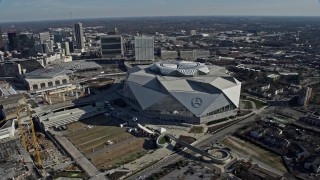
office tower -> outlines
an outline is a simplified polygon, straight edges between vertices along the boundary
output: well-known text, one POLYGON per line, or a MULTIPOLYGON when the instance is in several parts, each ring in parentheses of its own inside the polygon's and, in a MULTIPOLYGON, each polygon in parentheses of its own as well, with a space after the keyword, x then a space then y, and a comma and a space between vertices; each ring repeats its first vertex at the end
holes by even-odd
POLYGON ((107 35, 105 36, 101 36, 101 49, 102 55, 103 57, 116 58, 122 58, 124 54, 123 45, 123 39, 121 35, 107 35))
POLYGON ((197 34, 196 30, 191 30, 190 33, 191 36, 195 36, 197 34))
POLYGON ((43 44, 39 43, 37 43, 35 44, 35 48, 34 48, 36 53, 44 53, 44 49, 43 44))
POLYGON ((51 40, 48 42, 48 46, 49 52, 53 52, 54 42, 55 41, 51 40))
POLYGON ((84 43, 83 30, 82 23, 78 23, 80 22, 77 23, 73 26, 75 26, 75 37, 77 49, 83 49, 84 47, 84 43))
POLYGON ((135 59, 138 60, 154 60, 154 37, 140 36, 135 36, 135 59))
POLYGON ((18 49, 23 55, 27 56, 35 54, 35 42, 34 35, 31 33, 23 33, 18 35, 19 49, 18 49))
POLYGON ((62 42, 62 35, 61 31, 57 31, 56 33, 55 31, 54 37, 54 41, 55 43, 62 42))
POLYGON ((0 28, 0 51, 4 51, 4 43, 2 35, 1 26, 0 28))
POLYGON ((71 41, 67 42, 69 43, 69 49, 71 53, 74 53, 74 43, 71 41))
POLYGON ((40 43, 45 43, 49 41, 50 39, 50 33, 48 32, 41 32, 43 33, 39 33, 40 43))
POLYGON ((17 32, 13 31, 12 32, 8 32, 8 42, 9 40, 8 47, 9 51, 19 50, 17 49, 19 49, 19 45, 17 32))
POLYGON ((70 54, 69 42, 63 42, 62 44, 62 48, 63 48, 66 56, 69 56, 70 54))
POLYGON ((53 51, 50 50, 49 43, 50 42, 47 42, 42 44, 41 43, 42 47, 43 53, 48 53, 53 51))

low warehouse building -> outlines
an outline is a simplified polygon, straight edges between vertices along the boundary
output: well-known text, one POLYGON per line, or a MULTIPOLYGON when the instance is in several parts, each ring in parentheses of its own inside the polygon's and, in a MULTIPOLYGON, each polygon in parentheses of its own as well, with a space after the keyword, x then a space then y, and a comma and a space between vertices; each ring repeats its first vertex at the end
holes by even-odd
POLYGON ((0 140, 1 140, 9 138, 13 138, 15 133, 15 127, 14 120, 8 120, 0 129, 0 140))
POLYGON ((25 78, 24 78, 26 85, 27 83, 28 90, 33 91, 43 90, 44 91, 51 88, 56 88, 63 87, 69 84, 69 77, 68 75, 72 73, 72 71, 64 69, 54 68, 49 68, 45 69, 39 69, 35 71, 25 74, 25 78))

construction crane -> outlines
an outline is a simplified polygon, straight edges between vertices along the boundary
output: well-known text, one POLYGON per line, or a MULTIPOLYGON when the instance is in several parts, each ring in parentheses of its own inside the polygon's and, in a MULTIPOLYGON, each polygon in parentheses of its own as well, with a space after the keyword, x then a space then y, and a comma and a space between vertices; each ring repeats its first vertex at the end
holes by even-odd
POLYGON ((21 108, 17 108, 16 113, 17 111, 17 115, 18 123, 21 135, 22 143, 24 147, 28 150, 31 148, 27 145, 26 140, 23 129, 21 121, 20 112, 21 110, 26 109, 29 117, 31 132, 32 130, 32 135, 33 143, 29 143, 29 144, 33 144, 36 154, 36 164, 40 169, 42 166, 42 162, 40 156, 39 147, 38 149, 38 144, 35 131, 34 128, 33 120, 32 119, 32 115, 26 100, 24 97, 25 105, 21 108))
POLYGON ((21 122, 20 115, 20 111, 19 113, 20 109, 18 107, 16 110, 17 116, 18 124, 20 131, 22 143, 25 149, 27 149, 26 139, 25 138, 24 133, 21 122))

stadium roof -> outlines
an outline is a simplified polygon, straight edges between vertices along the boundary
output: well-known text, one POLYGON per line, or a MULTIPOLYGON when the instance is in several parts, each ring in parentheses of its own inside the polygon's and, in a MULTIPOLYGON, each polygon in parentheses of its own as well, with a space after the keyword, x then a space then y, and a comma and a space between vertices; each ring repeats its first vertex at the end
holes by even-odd
POLYGON ((161 75, 168 76, 168 75, 173 76, 196 76, 200 74, 207 74, 210 72, 207 66, 201 63, 196 62, 178 61, 168 61, 170 62, 165 62, 153 64, 151 67, 151 69, 152 71, 160 73, 161 75))
MULTIPOLYGON (((180 73, 172 73, 174 70, 169 73, 164 72, 171 75, 164 76, 163 71, 154 69, 159 67, 159 64, 148 66, 137 66, 129 70, 129 75, 127 79, 127 85, 139 103, 142 109, 146 109, 156 103, 160 101, 170 94, 172 96, 195 115, 199 117, 213 111, 231 104, 237 107, 239 106, 239 102, 241 83, 236 79, 225 73, 225 69, 217 66, 207 67, 206 65, 199 63, 196 64, 192 62, 189 65, 188 62, 183 62, 183 68, 196 70, 199 71, 199 67, 205 69, 207 73, 194 74, 190 77, 188 72, 185 76, 180 73), (194 104, 194 100, 201 101, 199 106, 194 104)), ((171 69, 178 68, 179 70, 179 62, 170 63, 166 63, 163 67, 171 69)))

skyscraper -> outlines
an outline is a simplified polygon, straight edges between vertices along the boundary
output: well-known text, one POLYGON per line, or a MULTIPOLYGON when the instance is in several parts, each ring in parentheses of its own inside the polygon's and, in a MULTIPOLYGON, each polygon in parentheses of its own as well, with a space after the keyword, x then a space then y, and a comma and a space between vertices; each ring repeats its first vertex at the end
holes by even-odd
POLYGON ((35 43, 34 34, 30 33, 22 33, 24 34, 19 34, 18 37, 19 46, 18 51, 19 51, 25 56, 29 56, 35 54, 35 43))
POLYGON ((68 42, 69 44, 69 49, 72 54, 74 51, 74 42, 70 41, 68 42))
POLYGON ((70 53, 69 42, 63 42, 62 45, 62 47, 65 51, 65 55, 68 56, 72 53, 70 53))
POLYGON ((54 41, 52 40, 51 39, 48 43, 48 52, 53 52, 54 45, 54 41))
POLYGON ((43 33, 39 33, 40 43, 45 43, 49 41, 50 39, 50 33, 48 32, 41 32, 43 33))
POLYGON ((1 26, 0 28, 0 51, 4 51, 4 43, 2 35, 1 26))
POLYGON ((135 59, 138 60, 154 60, 154 37, 140 36, 135 36, 135 59))
POLYGON ((55 31, 54 38, 54 42, 56 43, 60 42, 61 44, 62 40, 62 35, 61 31, 57 31, 56 33, 55 31))
POLYGON ((83 30, 82 23, 79 23, 79 22, 75 24, 75 33, 76 43, 77 49, 83 49, 84 47, 84 43, 83 30))
POLYGON ((101 49, 102 55, 103 57, 116 58, 122 58, 124 54, 123 45, 123 39, 121 35, 107 35, 105 36, 101 36, 101 49))
MULTIPOLYGON (((42 47, 43 53, 50 53, 50 51, 49 42, 47 42, 42 44, 41 43, 42 47)), ((51 52, 52 52, 52 51, 51 50, 51 52)))
POLYGON ((8 32, 8 42, 9 40, 8 47, 9 51, 11 51, 18 50, 19 48, 19 44, 17 32, 13 31, 12 32, 8 32))

